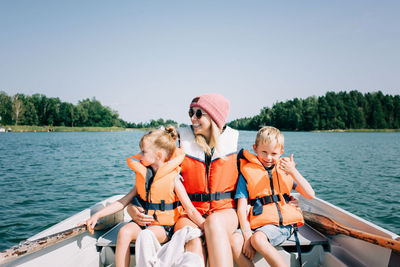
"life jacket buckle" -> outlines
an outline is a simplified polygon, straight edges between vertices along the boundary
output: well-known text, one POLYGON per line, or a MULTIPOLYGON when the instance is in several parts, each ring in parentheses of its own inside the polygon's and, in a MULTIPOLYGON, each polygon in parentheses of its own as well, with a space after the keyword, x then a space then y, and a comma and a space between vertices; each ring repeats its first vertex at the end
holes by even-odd
POLYGON ((161 200, 160 209, 161 211, 165 211, 165 200, 161 200))
POLYGON ((263 210, 263 205, 260 199, 258 198, 260 197, 256 197, 256 198, 252 211, 252 215, 255 216, 262 214, 263 210))
POLYGON ((215 200, 217 201, 221 199, 221 192, 216 192, 215 195, 215 200))

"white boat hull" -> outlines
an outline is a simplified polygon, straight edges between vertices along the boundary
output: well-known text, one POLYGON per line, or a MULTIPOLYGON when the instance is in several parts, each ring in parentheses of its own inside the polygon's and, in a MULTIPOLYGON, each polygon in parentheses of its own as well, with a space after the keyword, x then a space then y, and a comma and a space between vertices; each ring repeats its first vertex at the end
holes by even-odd
MULTIPOLYGON (((303 266, 400 266, 400 256, 385 248, 344 235, 323 236, 308 226, 302 226, 310 230, 312 235, 316 235, 316 239, 311 243, 302 247, 307 250, 302 253, 303 266)), ((24 266, 28 267, 35 266, 83 266, 87 267, 114 266, 114 251, 113 242, 100 237, 107 231, 101 230, 92 235, 86 232, 40 250, 31 254, 22 256, 1 266, 24 266)), ((323 200, 316 198, 312 200, 308 200, 297 195, 300 207, 304 210, 328 216, 341 224, 360 230, 393 239, 399 238, 399 236, 372 223, 358 217, 323 200)), ((116 195, 101 202, 51 227, 28 239, 33 240, 71 228, 84 221, 101 208, 122 197, 122 195, 116 195)), ((281 246, 278 250, 290 266, 299 266, 297 253, 293 246, 281 246)), ((131 220, 126 211, 104 219, 101 223, 111 225, 131 220)), ((269 266, 259 254, 254 259, 256 267, 269 266)), ((130 266, 134 266, 134 255, 132 255, 130 266)), ((115 240, 115 233, 111 232, 113 234, 115 240)))

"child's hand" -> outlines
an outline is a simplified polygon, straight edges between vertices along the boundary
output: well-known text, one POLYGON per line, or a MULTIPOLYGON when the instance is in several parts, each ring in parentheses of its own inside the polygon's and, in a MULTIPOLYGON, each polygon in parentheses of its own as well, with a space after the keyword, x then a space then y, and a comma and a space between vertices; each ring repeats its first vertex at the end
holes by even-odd
POLYGON ((92 234, 94 234, 94 228, 97 223, 98 219, 96 216, 93 216, 89 218, 85 223, 87 226, 88 231, 92 234))
POLYGON ((127 212, 136 223, 141 226, 145 226, 153 222, 154 220, 153 216, 148 215, 144 214, 144 209, 141 207, 133 205, 128 205, 127 208, 127 212))
POLYGON ((297 199, 292 196, 290 196, 290 201, 287 203, 293 206, 298 207, 298 205, 299 203, 297 199))
POLYGON ((244 235, 244 240, 242 252, 247 258, 251 260, 253 259, 255 255, 255 251, 253 247, 251 245, 250 239, 252 235, 251 232, 249 233, 244 235))
POLYGON ((289 173, 293 173, 296 169, 295 167, 296 165, 293 159, 293 153, 292 155, 291 153, 290 158, 286 157, 283 157, 280 159, 279 166, 281 169, 289 173))

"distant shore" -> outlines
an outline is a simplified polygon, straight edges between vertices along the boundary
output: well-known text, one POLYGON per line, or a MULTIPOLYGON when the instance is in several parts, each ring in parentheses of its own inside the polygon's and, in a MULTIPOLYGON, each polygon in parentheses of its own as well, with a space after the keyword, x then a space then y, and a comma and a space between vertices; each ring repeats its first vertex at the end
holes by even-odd
POLYGON ((10 128, 12 132, 105 132, 116 131, 137 130, 141 130, 139 129, 135 129, 119 127, 77 127, 55 126, 38 126, 16 125, 4 125, 3 127, 7 132, 10 128))
MULTIPOLYGON (((78 127, 56 126, 39 126, 17 125, 5 125, 1 126, 7 131, 10 129, 13 132, 99 132, 122 131, 127 131, 144 130, 148 130, 145 128, 134 128, 112 127, 78 127)), ((311 132, 400 132, 400 129, 334 129, 330 130, 315 130, 311 132)))
POLYGON ((312 132, 400 132, 400 129, 333 129, 331 130, 315 130, 312 132))

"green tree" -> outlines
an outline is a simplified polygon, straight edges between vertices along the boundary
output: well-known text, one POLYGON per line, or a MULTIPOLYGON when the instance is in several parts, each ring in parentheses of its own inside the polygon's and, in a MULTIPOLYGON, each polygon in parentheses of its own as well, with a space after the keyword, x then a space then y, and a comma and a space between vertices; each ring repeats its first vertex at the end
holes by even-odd
POLYGON ((15 123, 15 125, 17 125, 21 124, 22 121, 23 123, 25 108, 21 99, 23 99, 23 95, 21 94, 17 94, 13 96, 12 107, 12 116, 13 120, 15 123))
POLYGON ((1 116, 0 123, 3 125, 9 125, 13 124, 12 115, 12 111, 13 103, 11 97, 6 94, 5 92, 1 91, 0 92, 0 118, 1 116))

